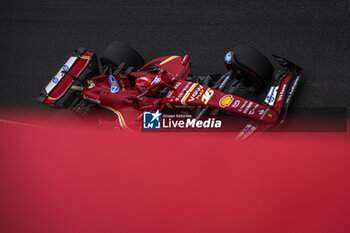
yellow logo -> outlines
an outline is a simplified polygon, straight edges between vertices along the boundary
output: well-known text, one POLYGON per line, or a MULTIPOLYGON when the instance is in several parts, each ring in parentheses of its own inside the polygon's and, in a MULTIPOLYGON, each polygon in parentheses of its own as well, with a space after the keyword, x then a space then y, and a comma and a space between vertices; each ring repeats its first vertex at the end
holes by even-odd
POLYGON ((165 103, 165 104, 168 108, 173 109, 172 105, 169 103, 165 103))
POLYGON ((221 107, 228 107, 226 106, 230 105, 234 98, 230 95, 226 95, 224 96, 220 99, 219 104, 221 107))

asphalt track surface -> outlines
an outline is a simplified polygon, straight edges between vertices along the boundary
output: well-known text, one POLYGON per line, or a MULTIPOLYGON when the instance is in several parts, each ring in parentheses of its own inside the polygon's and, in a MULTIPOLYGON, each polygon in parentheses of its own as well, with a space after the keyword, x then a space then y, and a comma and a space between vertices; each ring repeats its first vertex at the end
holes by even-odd
POLYGON ((0 16, 0 67, 0 108, 15 107, 29 109, 40 106, 36 101, 36 96, 67 59, 73 49, 83 46, 99 55, 110 41, 118 40, 126 42, 137 49, 146 60, 165 55, 178 55, 191 54, 192 74, 220 73, 224 71, 223 60, 226 51, 238 44, 245 44, 259 49, 271 59, 271 53, 283 56, 296 63, 304 69, 303 80, 295 98, 291 110, 301 108, 319 108, 324 109, 336 107, 349 110, 350 105, 349 52, 349 1, 283 1, 279 0, 267 1, 149 1, 125 0, 115 1, 11 1, 1 1, 0 16))

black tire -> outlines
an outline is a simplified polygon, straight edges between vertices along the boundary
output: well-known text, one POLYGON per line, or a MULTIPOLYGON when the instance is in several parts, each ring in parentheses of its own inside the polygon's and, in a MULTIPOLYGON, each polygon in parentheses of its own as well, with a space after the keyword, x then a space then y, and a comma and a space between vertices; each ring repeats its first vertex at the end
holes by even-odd
POLYGON ((138 69, 141 67, 145 64, 144 60, 140 54, 134 49, 128 45, 122 42, 116 41, 108 45, 106 49, 104 51, 101 57, 101 62, 102 64, 106 64, 108 63, 117 66, 122 63, 125 62, 128 68, 129 67, 135 67, 133 68, 138 69))
POLYGON ((239 46, 234 47, 232 51, 232 61, 238 65, 243 70, 253 86, 258 87, 263 87, 271 81, 273 74, 273 66, 269 60, 260 52, 254 48, 242 45, 237 45, 239 46))

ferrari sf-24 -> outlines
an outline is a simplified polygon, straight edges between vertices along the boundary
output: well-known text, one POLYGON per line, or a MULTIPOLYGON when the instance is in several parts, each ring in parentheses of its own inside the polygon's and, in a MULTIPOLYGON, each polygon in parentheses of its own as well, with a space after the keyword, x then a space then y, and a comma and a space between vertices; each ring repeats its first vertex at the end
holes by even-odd
POLYGON ((265 131, 274 128, 282 123, 285 119, 288 107, 299 83, 301 68, 283 57, 272 55, 281 68, 275 72, 272 63, 260 52, 254 48, 242 45, 238 45, 226 53, 224 60, 225 71, 221 74, 197 75, 190 74, 191 63, 189 55, 179 56, 165 56, 154 59, 146 63, 140 54, 133 48, 123 42, 115 41, 106 48, 99 59, 96 54, 81 47, 75 50, 69 59, 41 92, 38 97, 39 101, 47 105, 66 109, 78 117, 83 119, 90 115, 95 115, 93 122, 99 125, 106 125, 115 128, 139 130, 144 127, 142 117, 144 112, 154 112, 159 115, 163 112, 170 111, 190 112, 196 120, 217 116, 218 114, 239 115, 252 121, 243 128, 242 133, 248 135, 257 130, 265 131), (263 100, 259 102, 243 96, 239 94, 243 89, 252 96, 266 89, 263 100), (109 111, 113 116, 103 117, 95 112, 109 111))

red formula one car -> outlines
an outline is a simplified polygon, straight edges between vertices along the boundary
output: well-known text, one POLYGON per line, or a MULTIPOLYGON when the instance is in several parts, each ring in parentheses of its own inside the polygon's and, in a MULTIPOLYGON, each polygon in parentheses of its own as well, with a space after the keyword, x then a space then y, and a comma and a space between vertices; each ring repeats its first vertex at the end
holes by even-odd
POLYGON ((229 113, 242 116, 252 120, 244 129, 242 133, 248 135, 259 128, 263 130, 270 129, 283 122, 291 99, 299 82, 301 69, 296 65, 284 58, 273 55, 283 69, 274 73, 272 64, 265 56, 255 49, 247 46, 236 46, 226 54, 225 60, 226 73, 222 74, 195 76, 190 74, 190 66, 189 55, 181 56, 166 56, 154 59, 146 63, 137 51, 124 43, 116 41, 110 44, 105 50, 100 59, 93 53, 83 48, 78 48, 44 89, 38 97, 39 101, 45 104, 68 109, 73 113, 83 118, 104 109, 113 113, 114 118, 95 116, 96 123, 124 129, 138 129, 152 126, 152 121, 167 109, 171 111, 176 109, 193 113, 193 118, 187 126, 196 126, 196 120, 215 116, 219 113, 229 113), (272 84, 261 104, 239 94, 243 90, 253 95, 268 84, 272 84), (147 123, 142 117, 144 112, 153 112, 153 120, 147 123))

